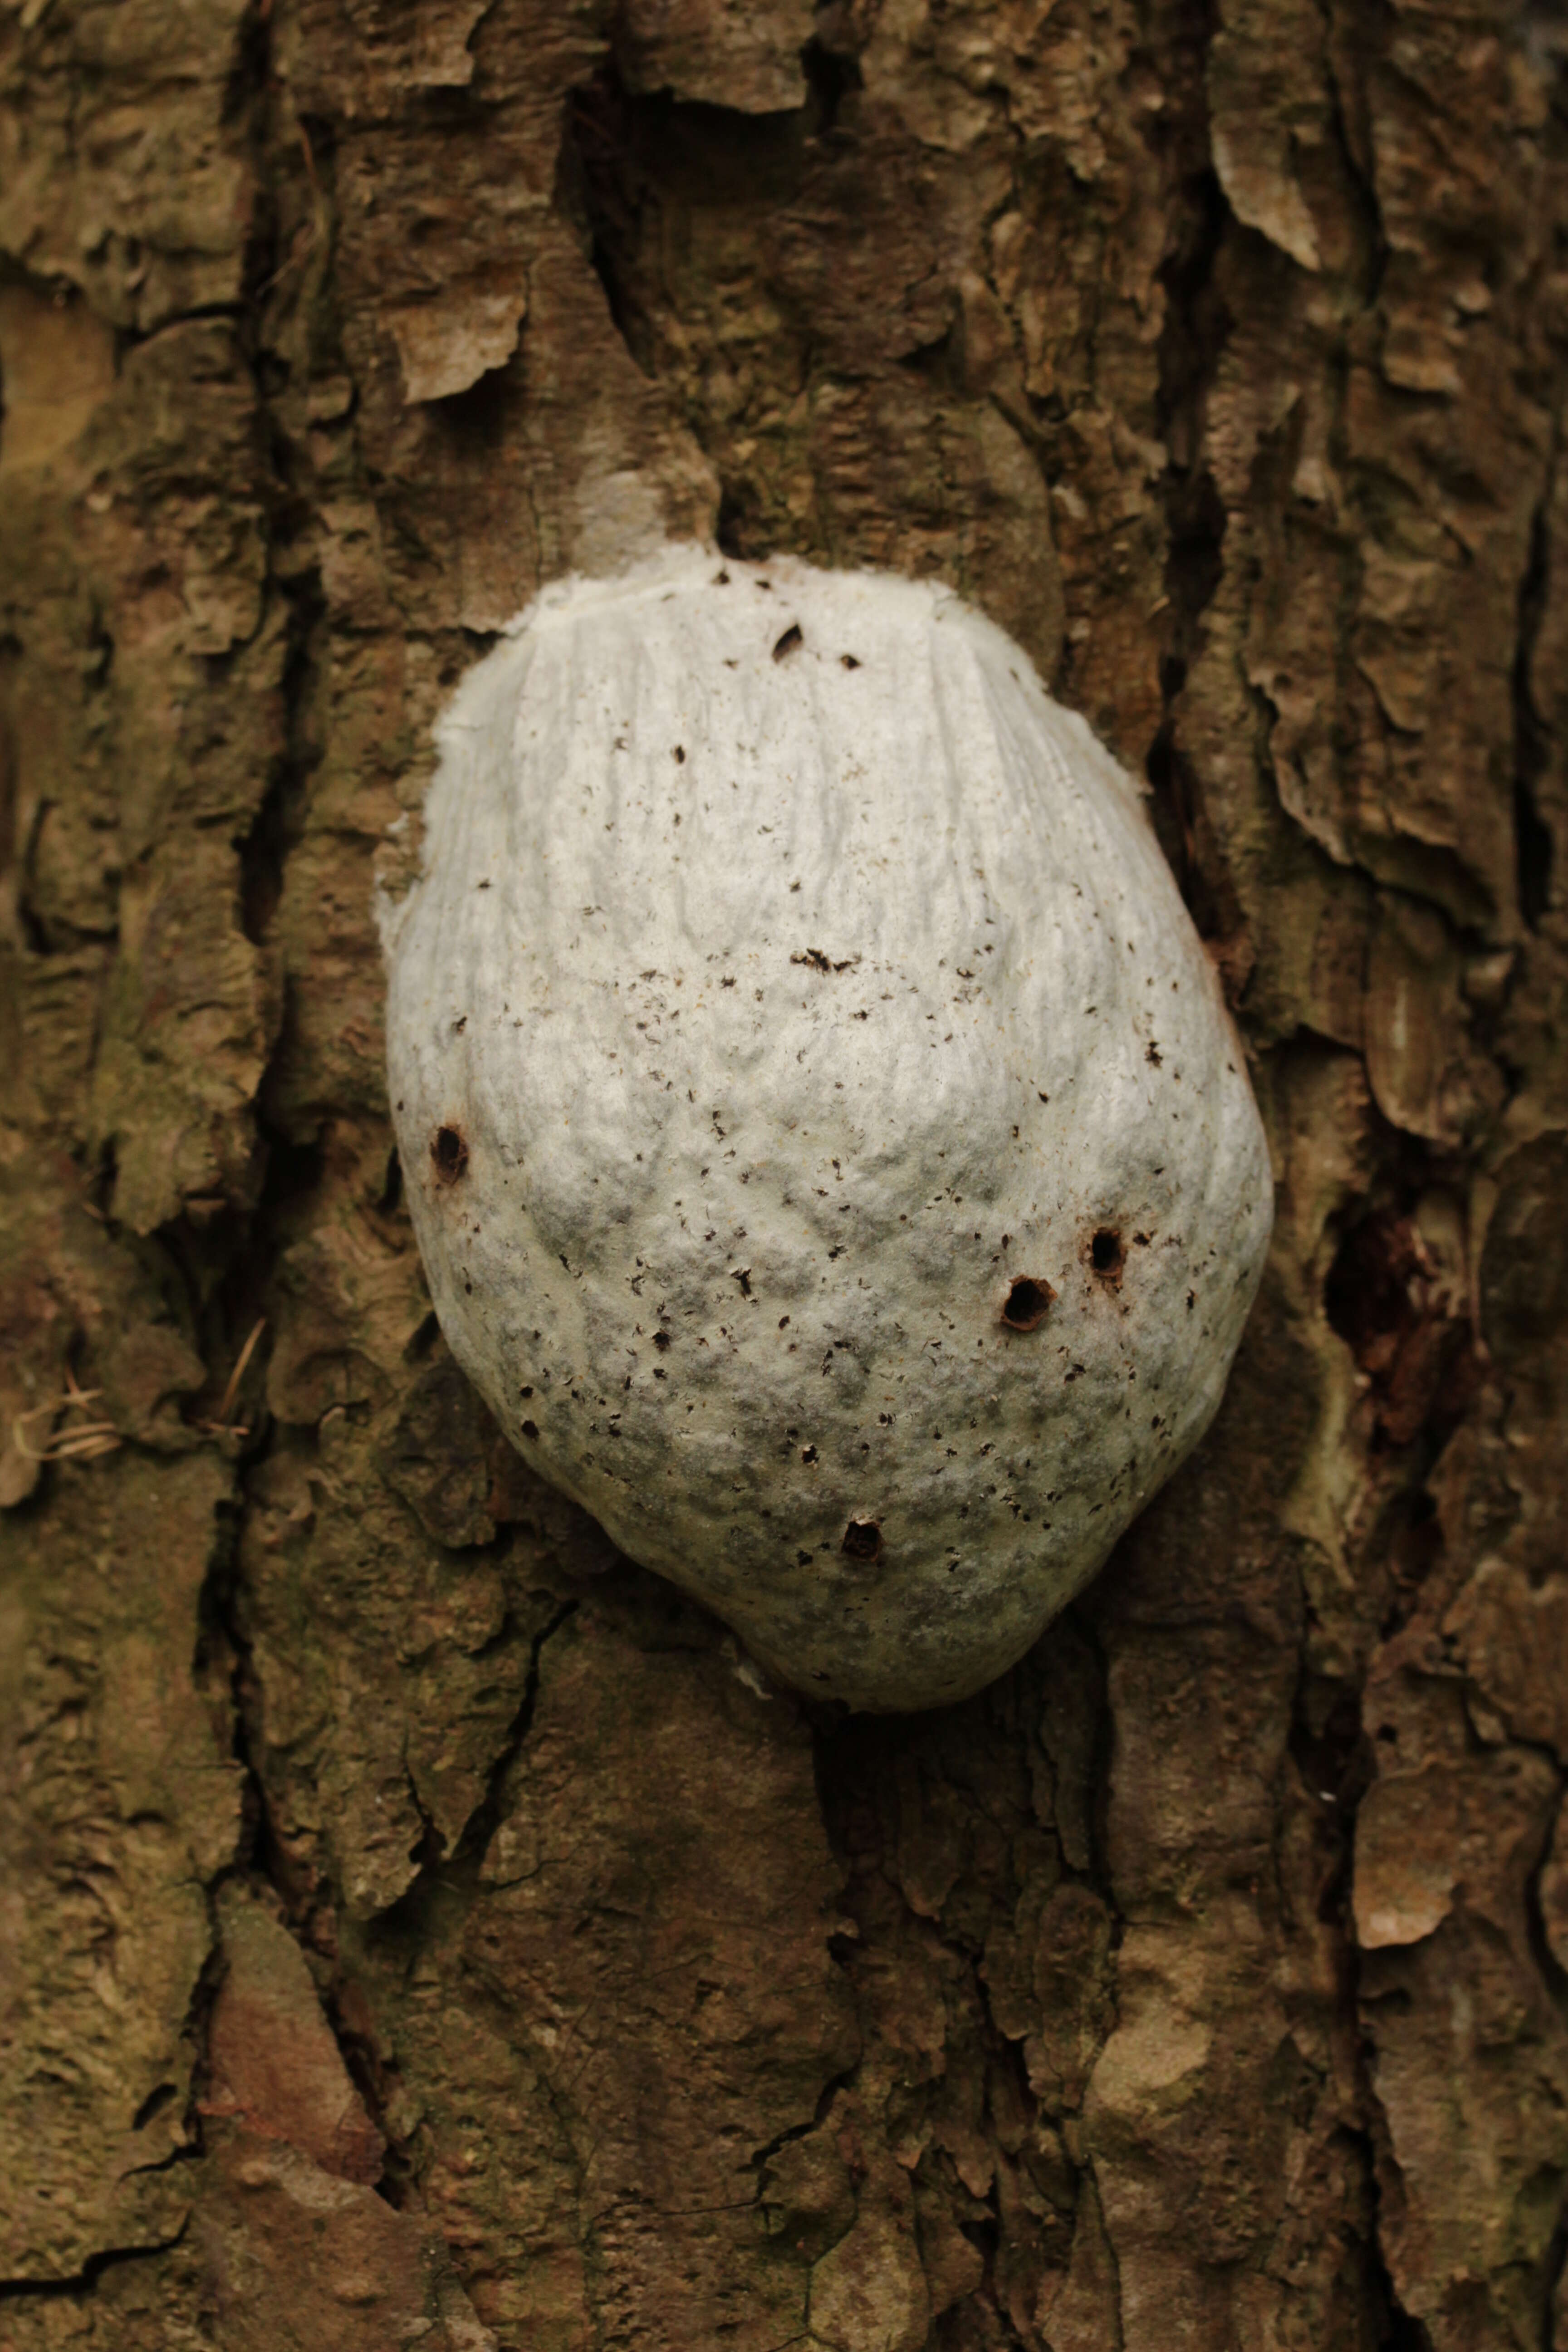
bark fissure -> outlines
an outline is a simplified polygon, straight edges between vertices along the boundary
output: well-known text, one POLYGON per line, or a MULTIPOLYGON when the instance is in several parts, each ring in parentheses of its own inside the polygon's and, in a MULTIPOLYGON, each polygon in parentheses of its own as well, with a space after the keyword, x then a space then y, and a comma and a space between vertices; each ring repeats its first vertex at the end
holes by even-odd
POLYGON ((106 2276, 123 2266, 158 2262, 181 2244, 188 2225, 182 2223, 181 2228, 168 2238, 147 2245, 106 2249, 92 2255, 77 2273, 66 2279, 0 2279, 0 2303, 23 2311, 30 2305, 42 2305, 92 2294, 106 2276))
POLYGON ((1513 677, 1514 751, 1514 814, 1518 900, 1523 921, 1532 930, 1538 930, 1552 899, 1553 840, 1538 802, 1538 787, 1551 764, 1552 747, 1549 732, 1535 704, 1531 676, 1548 593, 1549 539, 1547 523, 1557 462, 1555 448, 1545 487, 1531 516, 1529 562, 1520 584, 1517 646, 1513 677))

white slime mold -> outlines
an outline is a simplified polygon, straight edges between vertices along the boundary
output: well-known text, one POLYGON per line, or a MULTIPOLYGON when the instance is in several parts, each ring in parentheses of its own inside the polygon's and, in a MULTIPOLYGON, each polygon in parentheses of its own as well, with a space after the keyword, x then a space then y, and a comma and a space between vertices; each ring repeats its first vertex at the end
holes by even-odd
POLYGON ((1079 719, 1049 700, 1017 646, 945 589, 895 578, 738 562, 680 546, 619 581, 553 586, 464 680, 439 725, 420 881, 384 918, 391 1089, 412 1214, 441 1326, 457 1358, 528 1461, 595 1515, 624 1551, 711 1606, 770 1668, 805 1692, 881 1710, 926 1706, 970 1694, 1013 1663, 1081 1586, 1209 1424, 1258 1280, 1272 1219, 1268 1159, 1239 1043, 1133 787, 1079 719))

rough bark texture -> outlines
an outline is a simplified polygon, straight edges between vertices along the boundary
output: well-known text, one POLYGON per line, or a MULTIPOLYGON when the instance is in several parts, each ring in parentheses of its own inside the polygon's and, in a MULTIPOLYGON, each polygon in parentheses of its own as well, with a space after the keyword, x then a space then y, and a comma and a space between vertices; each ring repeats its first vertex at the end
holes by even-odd
POLYGON ((0 2345, 5 2352, 824 2347, 831 2352, 1325 2352, 1568 2345, 1561 2219, 1568 2174, 1568 1588, 1560 1535, 1568 1497, 1568 119, 1560 10, 1501 0, 628 0, 616 20, 592 0, 8 0, 0 19, 0 834, 5 1089, 0 1108, 0 2345), (941 572, 1004 624, 1155 793, 1163 841, 1244 1024, 1279 1181, 1272 1266, 1220 1423, 1077 1611, 982 1698, 926 1718, 812 1720, 501 1448, 434 1331, 389 1150, 371 875, 427 779, 429 720, 453 679, 543 578, 710 530, 729 548, 941 572))

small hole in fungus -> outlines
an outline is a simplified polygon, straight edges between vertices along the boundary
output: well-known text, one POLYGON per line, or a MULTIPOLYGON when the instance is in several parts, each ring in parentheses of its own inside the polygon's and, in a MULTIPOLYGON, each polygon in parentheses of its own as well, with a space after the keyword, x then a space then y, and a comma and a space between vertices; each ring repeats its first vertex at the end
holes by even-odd
POLYGON ((1094 1274, 1112 1286, 1120 1286, 1125 1257, 1124 1246, 1120 1232, 1115 1228, 1102 1227, 1095 1231, 1090 1244, 1090 1260, 1094 1274))
POLYGON ((883 1544, 880 1528, 876 1521, 861 1518, 852 1520, 847 1524, 842 1541, 842 1550, 848 1558, 863 1563, 876 1562, 882 1555, 883 1544))
POLYGON ((773 647, 773 657, 775 662, 782 661, 799 648, 803 642, 803 632, 798 624, 793 624, 781 634, 773 647))
POLYGON ((655 1348, 662 1352, 668 1349, 672 1344, 670 1334, 661 1330, 655 1333, 653 1342, 655 1348))
POLYGON ((1042 1322, 1056 1295, 1049 1284, 1026 1276, 1019 1276, 1014 1280, 1002 1310, 1001 1319, 1007 1328, 1022 1332, 1033 1331, 1042 1322))
POLYGON ((539 1434, 536 1423, 531 1419, 527 1419, 521 1423, 522 1436, 531 1440, 536 1440, 539 1434))
POLYGON ((430 1148, 437 1182, 450 1186, 462 1176, 468 1164, 468 1150, 461 1130, 455 1126, 444 1125, 436 1129, 430 1148))

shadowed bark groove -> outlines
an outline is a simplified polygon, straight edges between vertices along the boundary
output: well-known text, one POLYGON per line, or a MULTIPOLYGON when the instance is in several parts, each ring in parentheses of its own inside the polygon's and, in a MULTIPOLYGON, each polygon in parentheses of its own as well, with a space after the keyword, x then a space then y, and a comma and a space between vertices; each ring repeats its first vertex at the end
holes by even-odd
POLYGON ((228 2352, 826 2347, 826 2352, 1359 2352, 1561 2345, 1568 2172, 1568 1590, 1561 1560, 1568 1370, 1568 869, 1565 50, 1541 9, 1313 0, 969 0, 961 7, 515 0, 150 6, 13 8, 0 48, 0 2343, 228 2352), (547 580, 684 537, 945 577, 1007 627, 1132 769, 1246 1037, 1279 1181, 1274 1256, 1219 1422, 1090 1591, 995 1687, 941 1716, 834 1720, 765 1685, 726 1633, 630 1564, 502 1444, 434 1327, 390 1142, 372 886, 408 871, 437 712, 462 670, 547 580))

